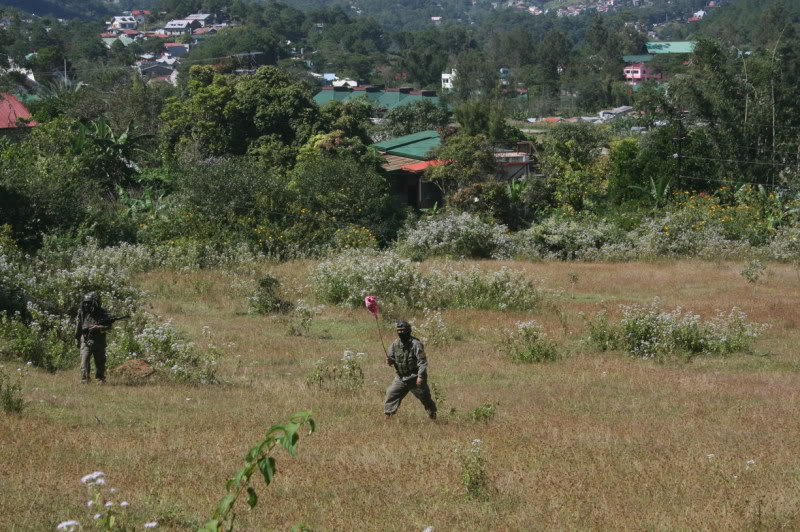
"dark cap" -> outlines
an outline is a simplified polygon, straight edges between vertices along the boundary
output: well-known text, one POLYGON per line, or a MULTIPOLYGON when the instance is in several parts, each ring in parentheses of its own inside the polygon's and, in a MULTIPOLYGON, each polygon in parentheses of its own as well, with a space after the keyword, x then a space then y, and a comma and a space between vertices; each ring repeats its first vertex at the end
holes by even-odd
POLYGON ((400 320, 396 322, 396 327, 397 331, 409 331, 409 333, 412 329, 411 325, 407 322, 403 320, 400 320))

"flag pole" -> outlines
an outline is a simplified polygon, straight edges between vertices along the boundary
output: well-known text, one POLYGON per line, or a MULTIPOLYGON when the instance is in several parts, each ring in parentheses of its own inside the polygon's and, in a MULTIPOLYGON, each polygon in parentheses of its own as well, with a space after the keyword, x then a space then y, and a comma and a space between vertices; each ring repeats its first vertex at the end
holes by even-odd
POLYGON ((374 316, 379 336, 383 350, 387 360, 389 360, 388 353, 382 335, 378 318, 378 314, 380 313, 380 308, 378 304, 376 296, 365 296, 364 301, 365 305, 368 311, 374 316))
POLYGON ((388 352, 387 352, 380 328, 377 313, 373 316, 375 317, 376 325, 384 352, 387 359, 389 358, 388 356, 388 352))

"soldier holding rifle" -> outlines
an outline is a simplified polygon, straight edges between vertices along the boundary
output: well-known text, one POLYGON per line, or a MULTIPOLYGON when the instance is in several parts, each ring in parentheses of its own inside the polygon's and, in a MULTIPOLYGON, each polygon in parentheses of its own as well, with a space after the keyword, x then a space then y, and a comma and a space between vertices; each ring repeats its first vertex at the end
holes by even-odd
POLYGON ((122 319, 126 317, 110 317, 102 306, 100 296, 94 293, 88 293, 83 298, 76 320, 75 338, 81 354, 81 383, 87 384, 90 380, 91 361, 93 357, 96 368, 96 378, 101 383, 105 383, 106 347, 106 333, 115 321, 122 319))

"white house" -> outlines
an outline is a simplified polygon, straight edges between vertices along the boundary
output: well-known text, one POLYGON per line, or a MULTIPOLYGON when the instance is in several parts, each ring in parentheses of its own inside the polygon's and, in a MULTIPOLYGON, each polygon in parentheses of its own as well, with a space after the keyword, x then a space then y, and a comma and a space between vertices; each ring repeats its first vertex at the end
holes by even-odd
POLYGON ((179 35, 189 33, 200 27, 200 22, 194 20, 180 19, 178 20, 172 20, 167 23, 164 28, 165 33, 172 35, 179 35))
POLYGON ((136 29, 138 25, 136 18, 132 16, 114 16, 109 24, 109 29, 124 30, 128 29, 129 30, 136 29))
POLYGON ((358 86, 358 82, 354 80, 347 78, 342 79, 337 79, 332 81, 332 87, 343 87, 354 88, 358 86))
POLYGON ((449 73, 446 72, 441 74, 441 80, 442 86, 441 84, 443 90, 452 90, 454 86, 453 85, 454 80, 456 76, 456 70, 452 69, 449 73))
POLYGON ((212 24, 213 20, 213 16, 210 14, 191 14, 184 18, 187 20, 194 20, 200 23, 200 27, 205 27, 212 24))

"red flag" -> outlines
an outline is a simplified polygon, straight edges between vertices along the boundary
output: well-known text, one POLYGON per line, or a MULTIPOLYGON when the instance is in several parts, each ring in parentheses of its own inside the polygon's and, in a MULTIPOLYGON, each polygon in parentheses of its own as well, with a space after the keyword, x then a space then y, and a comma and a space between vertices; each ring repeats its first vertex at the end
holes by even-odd
POLYGON ((364 300, 367 310, 371 313, 377 317, 377 316, 380 311, 377 301, 377 298, 374 296, 366 296, 364 300))

